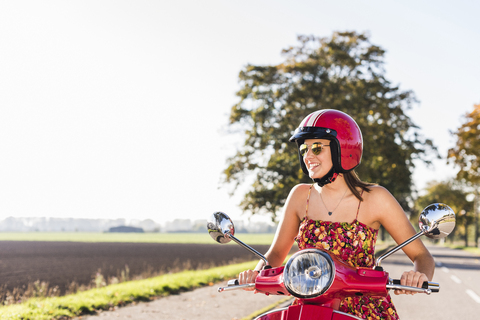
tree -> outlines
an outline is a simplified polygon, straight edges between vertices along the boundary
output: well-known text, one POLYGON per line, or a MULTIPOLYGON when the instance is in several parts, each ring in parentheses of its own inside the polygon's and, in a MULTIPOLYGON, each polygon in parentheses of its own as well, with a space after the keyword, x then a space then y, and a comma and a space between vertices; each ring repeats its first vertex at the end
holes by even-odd
POLYGON ((298 183, 311 181, 301 171, 295 144, 287 141, 303 118, 311 112, 325 108, 341 110, 349 114, 357 121, 364 135, 364 157, 357 171, 363 180, 379 183, 388 188, 406 208, 410 199, 412 183, 413 160, 417 158, 429 163, 428 150, 435 150, 431 141, 420 136, 418 128, 405 113, 416 101, 413 92, 400 90, 385 79, 383 65, 384 49, 370 43, 367 35, 354 32, 334 32, 331 38, 320 38, 312 36, 298 36, 299 45, 283 50, 284 62, 278 65, 264 66, 248 65, 239 73, 240 90, 236 93, 240 101, 231 108, 230 126, 244 132, 245 142, 235 155, 227 160, 227 167, 224 171, 224 182, 238 185, 245 182, 246 177, 254 175, 255 179, 240 205, 243 210, 254 214, 268 212, 274 221, 277 210, 282 207, 290 189, 298 183))
POLYGON ((460 168, 457 177, 473 184, 480 184, 480 104, 474 105, 474 109, 472 112, 465 115, 465 121, 456 132, 452 133, 457 139, 456 146, 448 150, 448 159, 460 168))
POLYGON ((456 178, 468 184, 473 191, 476 201, 474 218, 475 230, 475 240, 478 241, 479 235, 479 216, 478 208, 480 201, 479 193, 480 179, 480 104, 476 104, 472 113, 467 113, 464 117, 464 122, 457 131, 452 133, 457 139, 455 147, 448 150, 448 161, 459 167, 459 171, 456 178))
POLYGON ((464 190, 464 186, 455 181, 440 182, 434 181, 427 184, 426 194, 417 199, 416 204, 417 214, 415 214, 415 219, 418 217, 418 213, 430 204, 435 203, 444 203, 451 207, 456 214, 456 227, 449 238, 452 243, 458 229, 464 236, 465 246, 468 246, 468 225, 472 222, 473 218, 472 212, 473 210, 473 203, 467 200, 467 194, 464 190))

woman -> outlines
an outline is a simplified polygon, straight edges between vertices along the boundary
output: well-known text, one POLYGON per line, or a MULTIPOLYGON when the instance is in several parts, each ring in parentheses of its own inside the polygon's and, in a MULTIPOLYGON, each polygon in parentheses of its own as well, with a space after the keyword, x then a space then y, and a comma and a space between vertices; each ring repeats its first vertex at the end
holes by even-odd
MULTIPOLYGON (((327 109, 314 112, 303 120, 289 141, 297 142, 302 170, 316 183, 312 185, 300 184, 291 189, 284 208, 284 215, 278 227, 273 243, 265 256, 272 267, 281 267, 295 240, 300 249, 311 248, 319 248, 327 250, 338 256, 352 266, 369 267, 374 266, 374 250, 378 229, 382 225, 397 243, 401 243, 413 236, 415 231, 398 202, 385 188, 360 181, 353 169, 360 164, 363 147, 363 141, 360 129, 354 120, 346 114, 336 110, 327 109)), ((413 270, 404 272, 401 277, 401 285, 421 287, 423 282, 432 279, 435 267, 433 258, 419 239, 402 248, 414 264, 413 270)), ((375 299, 366 297, 348 298, 342 301, 339 310, 366 319, 399 319, 389 296, 383 299, 375 299)), ((247 270, 239 275, 239 284, 252 283, 264 265, 262 259, 253 271, 247 270)), ((396 290, 394 294, 415 294, 410 291, 396 290)))

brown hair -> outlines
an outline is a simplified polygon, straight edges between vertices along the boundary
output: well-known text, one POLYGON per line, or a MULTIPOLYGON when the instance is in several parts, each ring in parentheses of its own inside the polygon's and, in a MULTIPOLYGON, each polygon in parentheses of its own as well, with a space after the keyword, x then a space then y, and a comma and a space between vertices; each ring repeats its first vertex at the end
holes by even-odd
POLYGON ((376 185, 376 184, 364 182, 360 180, 357 173, 353 170, 351 171, 343 174, 346 183, 351 192, 355 195, 355 197, 361 201, 363 201, 361 194, 357 188, 361 189, 362 191, 371 192, 370 187, 376 185))

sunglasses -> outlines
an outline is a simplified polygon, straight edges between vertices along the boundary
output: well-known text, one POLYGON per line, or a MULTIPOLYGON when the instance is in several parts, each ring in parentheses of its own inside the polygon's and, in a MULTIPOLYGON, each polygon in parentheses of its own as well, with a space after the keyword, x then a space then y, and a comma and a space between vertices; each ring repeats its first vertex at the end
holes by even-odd
MULTIPOLYGON (((319 155, 323 149, 324 147, 328 147, 330 145, 323 145, 323 144, 318 142, 314 142, 311 147, 311 150, 314 155, 319 155)), ((308 145, 304 143, 300 145, 299 150, 302 157, 308 152, 308 145)))

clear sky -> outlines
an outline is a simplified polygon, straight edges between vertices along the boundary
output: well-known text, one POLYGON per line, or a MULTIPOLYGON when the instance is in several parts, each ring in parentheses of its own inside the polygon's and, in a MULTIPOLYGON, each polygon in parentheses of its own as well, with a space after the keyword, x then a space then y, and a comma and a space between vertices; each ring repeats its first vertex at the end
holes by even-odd
MULTIPOLYGON (((462 116, 480 102, 480 4, 476 1, 272 1, 183 0, 171 1, 0 1, 0 217, 63 217, 152 219, 160 222, 177 218, 203 219, 216 210, 225 211, 235 218, 240 218, 239 197, 229 198, 226 187, 219 184, 221 172, 228 156, 233 154, 240 139, 226 134, 227 116, 236 99, 238 72, 247 64, 275 64, 282 61, 281 50, 296 43, 297 35, 304 34, 328 37, 336 30, 368 31, 372 42, 386 49, 386 77, 403 90, 413 90, 420 102, 409 114, 425 136, 433 139, 442 155, 455 143, 449 133, 460 125, 462 116)), ((431 179, 444 180, 456 172, 442 160, 436 163, 435 170, 428 170, 419 164, 414 177, 419 190, 431 179)))

